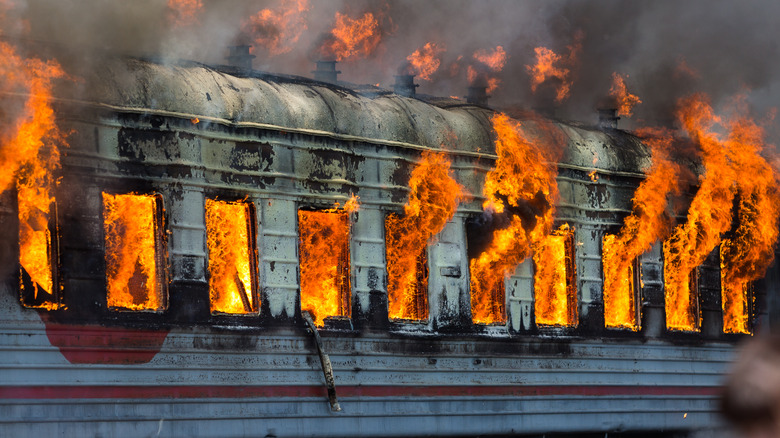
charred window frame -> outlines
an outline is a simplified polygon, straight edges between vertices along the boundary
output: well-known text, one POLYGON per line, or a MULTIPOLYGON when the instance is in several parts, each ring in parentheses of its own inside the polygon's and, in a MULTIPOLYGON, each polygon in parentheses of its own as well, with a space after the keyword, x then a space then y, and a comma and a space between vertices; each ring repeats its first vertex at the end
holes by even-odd
POLYGON ((578 323, 578 292, 576 282, 576 258, 574 240, 574 232, 565 225, 546 238, 544 243, 536 247, 533 255, 534 269, 534 314, 537 327, 538 326, 576 327, 578 323), (555 277, 564 278, 564 300, 556 299, 555 295, 561 292, 552 289, 555 277), (555 256, 561 253, 564 259, 562 264, 557 262, 560 257, 555 256))
POLYGON ((168 291, 167 240, 165 224, 163 196, 159 193, 115 192, 104 192, 102 194, 103 201, 102 216, 106 270, 106 296, 107 308, 112 311, 160 313, 168 309, 168 291), (132 209, 134 202, 146 200, 149 208, 144 207, 145 211, 124 211, 132 209), (148 263, 154 263, 154 272, 150 275, 144 275, 143 271, 148 263), (146 285, 153 280, 150 292, 146 285), (144 225, 151 230, 143 230, 144 225), (117 211, 111 211, 113 206, 117 211), (143 218, 143 222, 137 223, 143 218))
POLYGON ((400 250, 409 246, 403 245, 402 236, 394 234, 393 230, 398 229, 398 225, 403 219, 404 215, 392 212, 386 215, 384 224, 385 238, 386 266, 388 283, 388 316, 390 320, 401 322, 423 323, 427 322, 430 313, 429 306, 429 282, 430 268, 427 242, 402 254, 400 250), (413 280, 403 288, 401 283, 404 272, 409 269, 413 280))
POLYGON ((26 307, 53 310, 59 309, 62 305, 62 294, 61 279, 59 273, 59 225, 56 202, 52 202, 49 206, 49 213, 47 218, 38 218, 38 224, 23 224, 19 216, 19 232, 17 236, 19 244, 19 283, 21 303, 26 307), (44 261, 32 262, 39 265, 38 269, 47 277, 45 281, 50 283, 48 292, 45 287, 35 280, 25 265, 25 259, 29 258, 27 251, 39 253, 37 258, 41 258, 40 250, 45 250, 44 261), (25 248, 23 241, 32 237, 35 240, 44 240, 36 244, 37 248, 25 248), (25 227, 29 227, 27 233, 31 233, 36 236, 23 236, 25 227))
POLYGON ((301 311, 311 312, 317 326, 341 326, 340 321, 352 319, 352 290, 350 245, 352 233, 350 215, 345 209, 315 209, 303 207, 298 210, 300 293, 301 311))
POLYGON ((615 234, 605 235, 602 241, 602 280, 604 285, 603 292, 605 327, 609 329, 626 329, 638 332, 641 328, 642 297, 641 262, 641 255, 632 259, 627 268, 627 275, 623 276, 609 267, 609 263, 615 263, 608 258, 615 252, 610 246, 614 244, 615 234), (629 302, 620 307, 620 297, 608 297, 607 286, 610 281, 614 287, 619 289, 620 280, 625 280, 629 289, 626 295, 629 302), (622 278, 608 278, 611 276, 621 276, 622 278))
POLYGON ((258 315, 260 306, 257 241, 257 216, 255 204, 244 199, 229 201, 214 198, 205 200, 205 218, 207 242, 207 268, 209 287, 209 307, 212 315, 258 315), (223 274, 220 279, 217 272, 223 274))
POLYGON ((678 309, 671 300, 671 295, 667 288, 667 272, 670 247, 668 240, 663 243, 664 296, 664 303, 666 319, 665 323, 667 331, 684 332, 699 332, 701 328, 700 288, 701 284, 700 266, 694 267, 689 274, 687 283, 688 287, 689 300, 686 306, 678 309), (688 322, 678 323, 680 319, 679 312, 682 312, 688 322), (675 315, 670 316, 673 312, 675 315))

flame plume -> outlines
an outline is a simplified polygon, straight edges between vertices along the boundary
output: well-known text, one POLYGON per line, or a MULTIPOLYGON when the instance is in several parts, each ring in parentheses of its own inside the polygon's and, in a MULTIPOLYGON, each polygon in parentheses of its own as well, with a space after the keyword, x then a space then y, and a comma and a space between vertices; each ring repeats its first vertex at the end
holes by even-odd
POLYGON ((66 75, 57 63, 21 58, 11 45, 0 41, 0 56, 4 60, 0 65, 0 92, 4 95, 22 95, 21 107, 13 110, 13 120, 4 120, 0 140, 0 192, 10 189, 16 180, 19 222, 20 265, 32 281, 32 295, 37 306, 50 309, 56 308, 60 305, 48 297, 55 295, 52 267, 54 260, 50 222, 54 200, 52 192, 57 183, 53 174, 60 166, 60 154, 58 146, 66 146, 64 137, 58 129, 51 101, 52 82, 66 75), (46 298, 41 301, 39 294, 46 298))
POLYGON ((308 26, 305 14, 310 10, 309 0, 282 0, 277 9, 264 9, 247 19, 242 26, 242 30, 251 36, 257 46, 266 48, 271 55, 279 55, 290 52, 308 26))
POLYGON ((392 214, 388 216, 385 224, 386 232, 389 306, 389 317, 395 319, 411 319, 422 320, 427 318, 427 276, 425 255, 427 247, 435 242, 435 236, 442 231, 448 221, 453 217, 459 203, 466 198, 465 189, 453 178, 449 160, 444 152, 424 151, 418 164, 412 172, 409 183, 410 194, 402 216, 392 214))
POLYGON ((429 81, 431 80, 431 76, 438 70, 441 64, 441 54, 445 52, 446 48, 442 45, 433 42, 429 42, 417 50, 407 57, 412 72, 417 75, 419 79, 429 81))
POLYGON ((207 199, 205 203, 211 312, 242 314, 256 312, 258 307, 255 301, 255 285, 253 273, 255 269, 252 218, 249 204, 245 202, 229 202, 207 199))
POLYGON ((504 213, 511 214, 511 221, 508 227, 494 231, 489 247, 478 256, 470 261, 472 318, 475 323, 489 323, 506 322, 505 305, 504 279, 513 273, 519 263, 528 257, 535 242, 541 242, 552 230, 556 202, 558 197, 555 167, 542 149, 527 138, 519 123, 504 114, 496 114, 491 120, 496 134, 495 146, 498 157, 494 169, 488 172, 483 190, 486 200, 482 208, 499 214, 504 213))
POLYGON ((624 78, 617 73, 613 73, 612 78, 613 82, 608 95, 613 98, 617 104, 617 115, 620 116, 631 117, 633 108, 637 105, 643 103, 639 97, 628 92, 626 87, 624 78))
POLYGON ((644 129, 636 132, 652 150, 652 165, 646 173, 646 177, 634 194, 632 214, 624 219, 624 224, 618 234, 604 236, 602 256, 604 285, 603 290, 605 325, 612 328, 624 328, 635 330, 639 328, 636 311, 634 283, 634 260, 650 249, 653 243, 666 237, 671 230, 671 217, 666 213, 667 197, 670 193, 679 194, 678 182, 681 172, 680 166, 669 158, 672 142, 672 133, 659 129, 644 129))
POLYGON ((502 71, 506 63, 508 57, 504 48, 499 45, 495 49, 489 50, 482 49, 475 51, 472 58, 479 63, 473 66, 471 65, 467 66, 467 77, 468 81, 471 86, 486 86, 486 93, 491 93, 497 89, 500 84, 500 79, 493 74, 502 71))
POLYGON ((479 49, 473 54, 473 58, 486 66, 492 71, 497 72, 503 70, 507 60, 507 54, 504 48, 499 45, 495 49, 491 50, 479 49))
POLYGON ((575 36, 574 41, 571 45, 567 46, 568 51, 568 55, 560 55, 545 47, 538 47, 534 49, 537 64, 525 66, 531 77, 531 88, 532 92, 536 92, 537 88, 546 83, 551 83, 554 87, 556 91, 555 101, 561 103, 568 98, 570 94, 570 90, 573 83, 572 74, 572 69, 577 65, 579 54, 582 48, 582 42, 583 35, 580 31, 575 36))
POLYGON ((723 330, 727 333, 750 333, 748 314, 748 291, 750 283, 762 277, 774 259, 774 248, 778 239, 780 211, 780 191, 778 184, 777 175, 767 160, 760 155, 764 145, 764 131, 750 119, 740 118, 731 124, 731 138, 730 157, 733 165, 743 177, 737 179, 736 184, 738 199, 736 217, 738 225, 730 238, 723 241, 720 248, 723 316, 723 330))
POLYGON ((358 209, 357 197, 352 197, 342 210, 338 203, 331 209, 320 211, 298 211, 300 239, 299 249, 300 259, 301 310, 310 312, 314 316, 316 325, 323 326, 325 317, 334 316, 351 317, 350 246, 350 214, 358 209))
POLYGON ((164 257, 160 254, 161 240, 159 229, 160 219, 158 209, 159 197, 154 195, 124 194, 114 195, 103 193, 106 272, 108 290, 107 303, 109 307, 133 310, 162 310, 164 306, 163 288, 161 283, 164 257))
POLYGON ((735 194, 733 183, 737 178, 728 159, 728 151, 740 141, 731 134, 724 143, 713 130, 714 125, 723 123, 702 95, 695 95, 682 101, 679 115, 685 129, 701 149, 705 173, 700 180, 700 186, 689 208, 687 221, 675 228, 671 237, 664 243, 664 278, 666 297, 666 306, 667 327, 673 330, 698 331, 699 323, 696 313, 697 299, 690 280, 692 273, 720 242, 721 235, 730 229, 732 222, 732 207, 735 194))
POLYGON ((201 13, 203 6, 202 0, 168 0, 167 6, 169 11, 168 16, 168 20, 171 25, 175 27, 183 27, 197 24, 199 20, 199 14, 201 13))
POLYGON ((336 22, 327 39, 320 48, 320 52, 323 57, 337 61, 342 61, 348 59, 357 59, 364 58, 372 54, 380 44, 382 37, 378 18, 371 12, 365 12, 361 18, 352 18, 347 15, 337 12, 335 16, 336 22))
POLYGON ((577 322, 577 293, 575 281, 575 264, 573 246, 573 230, 566 223, 534 246, 534 253, 533 257, 535 269, 534 278, 534 311, 536 324, 541 325, 564 326, 575 326, 577 322))

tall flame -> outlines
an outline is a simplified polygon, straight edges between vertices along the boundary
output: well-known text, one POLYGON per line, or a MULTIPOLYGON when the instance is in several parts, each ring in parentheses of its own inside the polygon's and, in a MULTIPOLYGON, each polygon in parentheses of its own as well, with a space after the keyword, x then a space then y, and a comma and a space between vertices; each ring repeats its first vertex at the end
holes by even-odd
POLYGON ((739 144, 740 139, 732 134, 723 142, 712 127, 717 124, 723 124, 721 118, 716 115, 704 96, 695 95, 682 101, 679 116, 687 132, 700 147, 705 169, 704 175, 700 179, 700 186, 689 208, 687 221, 675 228, 674 232, 664 246, 664 278, 666 297, 666 306, 667 328, 674 330, 696 331, 699 325, 695 310, 697 305, 695 291, 691 289, 691 274, 720 242, 722 233, 728 231, 732 223, 732 207, 735 194, 733 183, 737 177, 728 159, 728 151, 739 144))
POLYGON ((441 54, 447 50, 444 46, 433 42, 429 42, 417 50, 407 57, 411 69, 418 78, 422 80, 430 81, 432 76, 439 68, 441 64, 441 54))
POLYGON ((342 61, 348 59, 365 58, 374 52, 380 44, 382 37, 378 18, 372 12, 367 12, 358 18, 352 18, 345 14, 336 12, 334 26, 329 36, 320 48, 321 55, 326 58, 331 58, 336 61, 342 61))
POLYGON ((622 76, 615 72, 612 75, 613 82, 609 92, 610 97, 614 99, 617 104, 617 115, 620 116, 631 117, 634 106, 643 103, 639 97, 628 92, 625 84, 625 80, 622 76))
POLYGON ((351 316, 350 246, 350 212, 357 208, 357 197, 352 200, 347 202, 350 210, 339 208, 338 204, 332 209, 320 211, 306 211, 302 210, 298 211, 300 242, 299 246, 300 260, 301 310, 311 312, 317 325, 322 326, 326 317, 333 316, 351 316))
POLYGON ((774 248, 778 240, 780 211, 780 189, 778 185, 778 174, 761 154, 765 146, 763 129, 747 118, 742 117, 732 123, 730 158, 734 166, 742 177, 737 179, 736 184, 738 199, 736 217, 738 225, 730 238, 723 241, 720 248, 723 315, 723 331, 729 333, 749 333, 748 292, 751 283, 764 275, 774 258, 774 248))
POLYGON ((535 321, 537 325, 573 326, 577 324, 577 292, 575 278, 575 266, 573 242, 573 230, 565 224, 534 246, 534 253, 533 257, 535 269, 534 278, 534 309, 535 321))
POLYGON ((255 285, 253 271, 255 270, 252 218, 249 204, 245 202, 230 202, 209 199, 205 202, 210 294, 210 307, 212 312, 233 313, 240 314, 256 312, 258 307, 255 301, 255 285))
POLYGON ((108 290, 107 303, 109 307, 136 310, 160 310, 164 308, 163 286, 161 282, 163 269, 160 238, 158 206, 159 198, 153 195, 125 194, 113 195, 103 192, 103 212, 104 220, 106 272, 108 290))
POLYGON ((531 77, 531 86, 532 92, 536 92, 537 88, 543 84, 549 81, 556 91, 555 101, 560 102, 565 100, 569 97, 571 87, 573 83, 572 74, 572 70, 578 62, 578 57, 582 47, 582 33, 578 32, 575 36, 574 41, 571 45, 567 46, 568 54, 564 55, 560 55, 545 47, 538 47, 534 49, 537 64, 525 66, 531 77))
POLYGON ((541 147, 529 139, 522 129, 520 123, 503 114, 495 114, 491 120, 496 134, 495 146, 497 157, 494 169, 488 172, 483 190, 486 200, 483 206, 484 210, 512 215, 509 227, 493 231, 491 245, 477 257, 470 260, 472 319, 478 323, 496 323, 506 321, 504 281, 530 253, 532 244, 543 240, 552 230, 556 202, 558 195, 556 166, 552 164, 541 147))
POLYGON ((404 207, 404 216, 390 214, 385 223, 386 232, 389 306, 389 317, 396 319, 414 319, 421 320, 427 318, 427 278, 424 266, 426 250, 429 245, 435 242, 435 236, 442 231, 448 221, 453 217, 458 205, 466 196, 465 189, 453 178, 448 157, 445 152, 424 151, 418 164, 412 172, 409 183, 410 191, 409 198, 404 207))
POLYGON ((652 150, 652 164, 646 173, 646 177, 634 194, 632 213, 625 218, 623 226, 617 234, 604 236, 602 253, 604 282, 603 290, 605 326, 615 328, 624 328, 635 330, 639 328, 636 310, 636 300, 634 260, 650 249, 653 243, 666 237, 671 230, 671 218, 666 212, 667 198, 670 193, 679 194, 678 182, 681 172, 680 166, 669 158, 672 142, 672 133, 665 130, 645 128, 636 132, 652 150))
POLYGON ((309 0, 281 0, 278 9, 263 9, 246 20, 242 26, 243 31, 251 35, 256 45, 267 49, 271 55, 278 55, 290 52, 308 26, 305 13, 310 9, 309 0))
POLYGON ((197 24, 199 20, 199 14, 201 13, 203 6, 202 0, 168 0, 167 6, 169 11, 168 16, 169 23, 175 27, 182 27, 197 24))
POLYGON ((66 146, 63 136, 58 129, 51 101, 52 81, 66 76, 58 64, 19 56, 10 44, 0 41, 0 56, 4 60, 0 65, 0 91, 4 96, 13 95, 23 96, 20 100, 21 106, 10 113, 2 115, 13 119, 3 121, 4 126, 0 129, 0 168, 4 169, 0 174, 0 193, 8 189, 17 181, 19 224, 20 263, 32 282, 32 294, 37 306, 52 309, 59 305, 48 297, 56 293, 52 271, 53 256, 52 237, 49 225, 54 198, 52 192, 57 182, 53 174, 60 166, 60 154, 58 146, 66 146), (38 297, 41 292, 46 296, 43 301, 38 297))

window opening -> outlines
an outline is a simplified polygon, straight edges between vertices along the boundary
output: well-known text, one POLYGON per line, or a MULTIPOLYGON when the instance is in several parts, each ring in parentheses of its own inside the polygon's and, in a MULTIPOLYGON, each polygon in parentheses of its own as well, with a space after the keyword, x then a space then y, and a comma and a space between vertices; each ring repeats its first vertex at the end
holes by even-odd
POLYGON ((317 326, 322 326, 326 317, 334 316, 351 317, 350 250, 349 252, 350 227, 349 212, 338 209, 331 209, 322 211, 311 211, 299 210, 298 215, 300 239, 299 243, 300 265, 301 310, 310 312, 314 317, 317 326))
POLYGON ((110 194, 103 192, 103 208, 107 289, 107 303, 109 308, 117 310, 156 311, 164 310, 168 304, 164 289, 165 279, 165 257, 164 240, 162 234, 162 199, 160 195, 126 194, 110 194))
POLYGON ((255 216, 251 202, 231 202, 207 199, 205 204, 209 275, 210 309, 212 313, 243 314, 257 313, 259 308, 257 295, 255 236, 254 228, 255 216))
POLYGON ((534 290, 535 294, 534 305, 536 325, 566 326, 577 326, 577 296, 573 230, 564 225, 545 238, 535 249, 533 258, 535 270, 534 275, 534 290))

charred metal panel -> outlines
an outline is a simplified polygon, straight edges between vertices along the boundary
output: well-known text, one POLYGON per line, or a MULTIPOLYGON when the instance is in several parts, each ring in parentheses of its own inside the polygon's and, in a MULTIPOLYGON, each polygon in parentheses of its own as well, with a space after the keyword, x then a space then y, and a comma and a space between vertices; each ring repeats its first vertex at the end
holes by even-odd
POLYGON ((722 300, 720 265, 720 252, 718 246, 710 254, 701 266, 697 268, 699 272, 699 292, 698 296, 701 315, 701 331, 703 336, 712 339, 717 339, 723 337, 723 323, 722 300))
POLYGON ((641 293, 639 297, 641 305, 641 329, 645 337, 650 338, 658 338, 665 332, 665 307, 663 289, 663 257, 662 244, 658 242, 652 246, 650 251, 640 256, 641 280, 641 293))
POLYGON ((578 224, 575 234, 575 250, 577 265, 577 280, 579 295, 579 321, 583 329, 592 333, 599 333, 604 329, 602 289, 603 281, 601 246, 604 234, 603 228, 590 224, 578 224))
POLYGON ((167 203, 167 209, 169 214, 170 240, 169 253, 172 261, 171 280, 199 281, 206 283, 205 270, 206 254, 204 205, 205 201, 204 192, 202 187, 182 186, 175 195, 170 197, 167 203))
POLYGON ((456 327, 462 327, 467 324, 470 304, 468 267, 468 259, 465 246, 465 224, 463 215, 456 214, 454 218, 447 223, 444 228, 437 236, 437 242, 429 248, 429 264, 430 272, 428 280, 430 319, 434 326, 439 328, 456 327))
POLYGON ((535 327, 534 312, 533 264, 533 260, 529 257, 518 266, 514 273, 506 283, 506 287, 509 305, 507 307, 509 326, 513 331, 522 332, 526 332, 531 330, 535 327))
POLYGON ((296 314, 296 305, 298 301, 299 284, 298 279, 298 258, 297 209, 295 201, 276 199, 274 200, 264 200, 257 206, 260 212, 261 224, 259 232, 261 248, 259 252, 261 270, 260 279, 262 287, 261 306, 268 309, 272 317, 279 318, 293 318, 296 314))
POLYGON ((386 286, 384 223, 384 214, 382 210, 369 206, 362 206, 359 211, 355 214, 356 218, 352 226, 351 258, 352 264, 354 301, 355 309, 353 316, 357 324, 366 323, 370 325, 377 323, 373 314, 384 312, 384 319, 387 320, 387 307, 372 309, 371 295, 387 295, 386 286))

